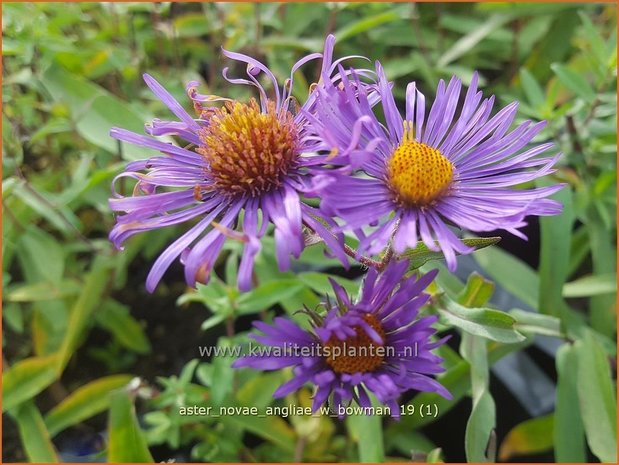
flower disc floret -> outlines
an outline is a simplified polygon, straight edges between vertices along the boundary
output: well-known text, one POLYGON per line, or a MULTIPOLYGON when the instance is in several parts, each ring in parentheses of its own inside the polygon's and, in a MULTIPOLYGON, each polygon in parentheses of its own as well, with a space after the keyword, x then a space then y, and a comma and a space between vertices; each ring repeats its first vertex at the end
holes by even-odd
MULTIPOLYGON (((358 325, 353 328, 355 335, 342 340, 333 335, 324 346, 328 355, 325 360, 333 369, 337 373, 346 373, 350 374, 371 372, 378 368, 383 362, 384 358, 384 350, 379 349, 384 347, 384 343, 379 344, 368 335, 364 328, 358 325)), ((378 319, 373 314, 364 314, 362 317, 366 324, 370 326, 380 337, 383 342, 385 339, 385 333, 378 319)))
POLYGON ((284 178, 295 165, 298 154, 298 130, 292 115, 288 110, 279 115, 274 102, 268 100, 266 111, 262 112, 256 100, 252 99, 249 104, 237 102, 227 102, 225 106, 215 110, 207 126, 202 129, 199 135, 201 144, 197 150, 204 158, 208 167, 208 172, 214 188, 226 194, 248 194, 253 197, 281 186, 284 178))
POLYGON ((404 141, 395 150, 388 162, 388 177, 390 187, 395 197, 396 202, 402 205, 425 206, 437 199, 448 189, 453 177, 453 167, 449 160, 442 155, 440 151, 425 144, 414 141, 404 141))

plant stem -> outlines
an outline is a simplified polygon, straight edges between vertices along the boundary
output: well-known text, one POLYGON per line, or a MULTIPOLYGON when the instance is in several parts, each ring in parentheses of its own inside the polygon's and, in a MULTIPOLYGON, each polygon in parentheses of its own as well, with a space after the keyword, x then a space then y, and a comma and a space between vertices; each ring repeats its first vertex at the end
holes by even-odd
POLYGON ((364 266, 375 268, 379 272, 383 270, 387 265, 390 261, 393 256, 393 250, 390 243, 382 259, 379 261, 373 259, 359 254, 356 250, 345 244, 344 246, 344 250, 346 254, 354 259, 364 266))

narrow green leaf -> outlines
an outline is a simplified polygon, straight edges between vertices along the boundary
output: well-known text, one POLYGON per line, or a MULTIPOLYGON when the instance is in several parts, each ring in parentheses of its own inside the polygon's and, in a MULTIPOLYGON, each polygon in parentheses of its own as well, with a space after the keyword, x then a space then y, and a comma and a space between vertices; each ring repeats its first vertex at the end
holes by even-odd
POLYGON ((561 82, 563 84, 576 95, 591 103, 595 100, 596 96, 595 92, 591 86, 582 75, 572 70, 567 66, 559 63, 555 63, 550 66, 561 82))
MULTIPOLYGON (((591 256, 594 275, 603 275, 616 272, 616 259, 617 253, 614 244, 615 240, 612 236, 611 231, 606 228, 601 220, 596 216, 590 218, 587 225, 591 247, 591 256)), ((613 339, 616 328, 616 296, 610 294, 592 296, 590 303, 590 315, 591 327, 595 330, 613 339)))
POLYGON ((525 67, 520 70, 520 76, 523 89, 528 101, 535 109, 539 110, 545 106, 545 98, 544 91, 541 86, 535 78, 525 67))
POLYGON ((54 436, 68 427, 75 425, 109 408, 110 402, 110 392, 127 385, 132 378, 132 375, 112 375, 97 379, 77 389, 51 410, 45 417, 45 422, 51 436, 54 436))
POLYGON ((33 402, 29 401, 20 405, 13 414, 16 422, 23 447, 30 463, 55 463, 59 462, 58 456, 39 411, 33 402))
POLYGON ((346 423, 352 439, 356 442, 359 455, 359 463, 381 463, 385 461, 382 422, 382 418, 377 415, 352 415, 347 418, 346 423))
POLYGON ((74 215, 72 211, 62 205, 57 205, 49 198, 53 196, 47 192, 41 191, 34 186, 23 181, 17 184, 13 191, 16 196, 35 211, 39 215, 44 218, 55 228, 59 231, 68 236, 72 233, 71 225, 76 228, 79 226, 79 222, 74 215))
POLYGON ((459 295, 457 301, 465 307, 481 307, 485 305, 491 297, 494 291, 494 283, 485 279, 484 277, 473 271, 468 277, 466 286, 459 295))
MULTIPOLYGON (((213 381, 210 387, 211 401, 215 406, 219 406, 223 405, 224 401, 232 391, 234 382, 235 373, 231 366, 235 358, 227 355, 221 356, 213 357, 212 364, 212 373, 213 381)), ((229 338, 221 337, 218 342, 218 346, 223 350, 227 348, 229 355, 233 351, 234 341, 229 338)))
MULTIPOLYGON (((439 251, 431 251, 422 241, 417 243, 416 248, 407 250, 402 256, 410 261, 409 269, 414 270, 420 267, 430 260, 440 260, 444 259, 443 253, 439 251)), ((489 237, 487 238, 466 238, 462 239, 462 242, 469 247, 473 247, 477 250, 483 249, 499 242, 501 237, 489 237)))
POLYGON ((145 437, 139 426, 136 416, 134 406, 129 394, 126 390, 122 389, 112 393, 108 428, 109 440, 107 455, 107 461, 121 463, 152 463, 153 459, 148 449, 145 437))
POLYGON ((235 396, 240 405, 253 407, 257 407, 259 410, 263 410, 273 402, 272 393, 283 383, 283 372, 274 371, 260 374, 246 382, 238 389, 235 396))
POLYGON ((261 285, 253 290, 243 294, 237 299, 237 309, 239 314, 245 314, 256 313, 260 311, 268 309, 274 305, 292 296, 300 290, 303 286, 297 279, 285 279, 287 280, 273 281, 261 285))
POLYGON ((68 279, 58 283, 46 282, 41 282, 33 284, 24 284, 11 287, 7 289, 6 298, 8 302, 30 302, 51 300, 60 299, 73 296, 79 293, 81 288, 76 280, 68 279))
MULTIPOLYGON (((72 74, 59 65, 54 64, 42 74, 42 83, 54 99, 69 106, 72 118, 80 135, 89 142, 112 153, 116 153, 118 149, 118 142, 109 136, 109 130, 114 126, 126 128, 138 133, 143 133, 144 122, 152 119, 151 115, 138 113, 129 105, 108 92, 101 87, 79 76, 72 74)), ((152 150, 126 144, 123 153, 126 159, 142 159, 152 155, 152 150)))
POLYGON ((226 317, 225 315, 218 314, 206 319, 202 324, 201 326, 201 330, 205 331, 214 327, 220 324, 225 321, 226 317))
POLYGON ((106 288, 109 278, 109 272, 113 265, 112 261, 108 257, 102 256, 97 256, 94 261, 85 279, 83 290, 72 308, 70 318, 62 344, 59 350, 58 370, 61 374, 78 345, 85 329, 92 321, 91 317, 93 312, 101 303, 103 294, 106 288))
POLYGON ((586 38, 589 43, 588 49, 593 55, 600 66, 605 67, 610 56, 609 49, 606 44, 597 27, 592 21, 590 17, 583 11, 579 11, 578 13, 582 22, 586 38))
POLYGON ((20 262, 21 268, 26 275, 26 280, 34 283, 45 280, 56 283, 60 281, 64 273, 65 259, 65 251, 62 247, 60 242, 47 232, 31 224, 19 238, 17 251, 20 262))
POLYGON ((533 308, 537 308, 539 297, 539 278, 533 269, 519 259, 498 248, 488 248, 473 255, 479 265, 488 273, 493 280, 506 290, 533 308))
POLYGON ((516 321, 513 317, 506 313, 496 310, 485 308, 467 308, 451 300, 445 299, 446 303, 445 308, 439 308, 439 314, 443 322, 461 329, 473 335, 479 336, 499 342, 506 343, 517 343, 525 340, 524 336, 514 329, 516 321))
POLYGON ((502 14, 494 14, 479 26, 455 42, 453 46, 444 53, 438 60, 437 67, 441 68, 446 66, 453 61, 474 49, 475 46, 489 34, 509 20, 510 16, 502 14))
POLYGON ((285 452, 290 453, 290 460, 295 447, 296 438, 294 431, 289 424, 285 422, 282 418, 275 416, 267 416, 266 418, 250 415, 226 415, 221 417, 222 422, 233 424, 246 430, 272 443, 277 446, 285 452))
MULTIPOLYGON (((429 405, 437 404, 438 409, 438 413, 437 417, 429 416, 409 415, 402 417, 399 424, 404 428, 413 429, 417 429, 434 421, 450 411, 467 393, 470 388, 470 365, 466 360, 462 360, 448 369, 447 371, 437 376, 437 380, 450 392, 453 398, 452 400, 447 400, 435 393, 423 392, 416 395, 408 405, 412 404, 417 407, 422 404, 429 405)), ((492 343, 488 350, 488 363, 491 365, 509 354, 527 347, 531 342, 530 338, 521 343, 508 345, 502 344, 492 343)))
POLYGON ((563 286, 563 297, 588 297, 606 294, 612 294, 617 292, 617 277, 615 273, 608 273, 606 274, 585 276, 568 283, 563 286))
POLYGON ((198 283, 195 290, 190 290, 186 293, 180 296, 177 300, 177 305, 180 306, 190 302, 199 302, 210 309, 218 315, 225 316, 231 312, 230 298, 228 294, 226 285, 217 277, 214 275, 207 285, 198 283))
POLYGON ((568 272, 568 278, 578 271, 584 261, 589 255, 591 249, 591 245, 586 225, 582 225, 575 230, 571 238, 571 243, 570 262, 568 272))
POLYGON ((584 338, 575 343, 578 365, 577 391, 582 417, 588 444, 593 453, 603 462, 617 463, 617 420, 616 415, 617 409, 614 384, 611 377, 609 360, 603 348, 591 331, 587 331, 584 338))
POLYGON ((359 283, 351 280, 323 273, 315 272, 302 272, 297 275, 297 279, 318 293, 323 295, 332 294, 332 287, 329 281, 329 278, 335 279, 350 295, 356 295, 359 288, 359 283))
POLYGON ((23 402, 32 398, 42 391, 56 379, 57 375, 56 368, 58 357, 54 355, 43 357, 33 357, 24 359, 16 363, 4 372, 2 378, 3 393, 2 402, 2 410, 3 412, 14 408, 23 402))
POLYGON ((177 35, 180 38, 199 37, 206 34, 210 31, 210 25, 208 24, 206 16, 202 13, 188 13, 174 18, 173 25, 177 35))
POLYGON ((468 462, 494 462, 495 460, 486 456, 486 449, 491 438, 491 434, 495 426, 495 404, 492 397, 488 391, 484 391, 477 402, 475 403, 468 420, 465 435, 465 449, 468 462))
POLYGON ((559 463, 581 463, 587 460, 585 448, 585 438, 582 420, 578 403, 577 380, 578 362, 576 350, 572 345, 565 343, 558 349, 556 356, 556 366, 558 375, 556 393, 555 418, 553 435, 555 447, 555 460, 559 463))
MULTIPOLYGON (((572 195, 569 189, 565 188, 553 195, 553 199, 563 203, 563 211, 561 215, 540 217, 540 230, 541 234, 539 274, 539 303, 537 308, 542 313, 559 316, 564 304, 562 294, 563 286, 566 280, 569 267, 571 244, 571 234, 574 217, 572 205, 572 195)), ((548 181, 544 180, 539 182, 539 186, 548 186, 548 181)))
POLYGON ((124 346, 133 351, 143 354, 150 352, 151 347, 142 327, 131 315, 128 307, 113 300, 107 300, 96 314, 96 320, 98 324, 107 330, 124 346))
POLYGON ((421 461, 432 451, 436 448, 436 445, 423 434, 419 432, 398 427, 401 422, 392 422, 386 429, 384 434, 385 448, 388 452, 395 450, 406 456, 412 456, 414 462, 421 461), (418 456, 420 460, 416 460, 418 456))
POLYGON ((495 457, 488 457, 486 452, 495 426, 496 418, 494 401, 489 391, 489 369, 487 349, 487 340, 468 334, 463 334, 460 351, 464 359, 468 361, 470 365, 471 387, 473 404, 470 416, 468 420, 465 432, 465 449, 468 462, 495 462, 495 457))
POLYGON ((559 318, 518 309, 514 309, 508 313, 517 320, 514 326, 519 332, 557 337, 562 337, 564 336, 561 330, 561 321, 559 318))
POLYGON ((527 455, 543 453, 553 448, 554 443, 553 436, 548 433, 554 429, 554 414, 547 415, 527 420, 520 423, 511 429, 503 441, 499 450, 499 461, 504 462, 516 455, 527 455))
POLYGON ((389 11, 375 15, 366 17, 358 21, 348 24, 344 27, 338 30, 335 35, 340 43, 359 34, 375 28, 380 25, 399 19, 400 15, 393 11, 389 11))
POLYGON ((426 461, 428 463, 442 463, 445 461, 443 457, 442 450, 441 448, 435 448, 427 454, 426 461))

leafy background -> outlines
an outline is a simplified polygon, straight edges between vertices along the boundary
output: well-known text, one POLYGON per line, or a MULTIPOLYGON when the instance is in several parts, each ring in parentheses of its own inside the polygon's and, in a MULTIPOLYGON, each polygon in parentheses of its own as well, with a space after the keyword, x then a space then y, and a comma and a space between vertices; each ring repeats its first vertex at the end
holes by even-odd
MULTIPOLYGON (((3 461, 397 461, 616 461, 616 257, 616 9, 614 4, 388 4, 181 4, 89 4, 3 3, 2 171, 3 175, 3 461), (288 417, 282 418, 179 416, 179 405, 274 406, 271 393, 290 373, 232 372, 228 358, 200 358, 197 345, 232 346, 244 342, 251 321, 316 305, 327 290, 327 274, 334 274, 352 293, 359 287, 360 268, 345 274, 324 256, 320 244, 305 251, 294 273, 277 273, 269 240, 258 260, 259 287, 243 296, 234 289, 238 251, 232 244, 220 259, 214 281, 193 291, 184 287, 180 266, 174 266, 152 296, 144 290, 144 278, 157 253, 182 229, 159 230, 133 239, 118 253, 105 238, 114 220, 107 206, 111 180, 127 161, 147 156, 144 150, 120 145, 107 135, 113 125, 141 132, 145 121, 168 114, 140 80, 144 70, 155 75, 182 102, 186 80, 197 79, 212 93, 246 99, 246 89, 227 85, 219 75, 224 63, 219 46, 257 56, 283 78, 300 55, 321 49, 326 32, 338 36, 336 54, 363 54, 383 62, 401 100, 406 83, 414 79, 430 98, 438 80, 457 74, 466 84, 478 69, 486 93, 496 93, 500 104, 520 100, 520 118, 545 119, 550 123, 539 140, 553 140, 564 154, 559 171, 548 182, 566 181, 570 186, 557 196, 566 206, 563 215, 530 222, 528 242, 508 238, 461 261, 457 277, 446 273, 434 255, 419 253, 414 257, 422 269, 441 268, 435 292, 443 292, 444 305, 428 309, 441 314, 441 330, 453 335, 450 345, 441 350, 448 371, 439 377, 455 396, 450 402, 425 393, 403 399, 405 405, 437 405, 438 416, 406 416, 400 422, 372 417, 351 417, 343 423, 329 418, 288 417)), ((302 99, 318 71, 310 66, 298 79, 297 96, 302 99)), ((308 405, 311 392, 305 388, 282 404, 308 405)), ((478 239, 482 246, 495 241, 478 239)))

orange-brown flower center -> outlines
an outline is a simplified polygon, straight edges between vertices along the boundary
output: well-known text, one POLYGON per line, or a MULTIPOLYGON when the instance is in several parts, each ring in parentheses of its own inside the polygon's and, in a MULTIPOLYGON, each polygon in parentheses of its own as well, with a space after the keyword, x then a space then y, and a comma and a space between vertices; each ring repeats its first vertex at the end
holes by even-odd
POLYGON ((262 112, 257 102, 253 98, 248 105, 238 102, 227 102, 225 106, 212 112, 207 125, 200 134, 201 144, 197 150, 205 159, 208 165, 209 175, 216 189, 229 194, 241 194, 246 193, 254 196, 281 185, 284 177, 295 164, 297 156, 298 131, 290 111, 279 115, 274 102, 268 102, 266 112, 262 112))
MULTIPOLYGON (((351 336, 344 340, 340 340, 333 334, 324 346, 328 349, 326 361, 336 373, 346 373, 351 374, 361 372, 371 372, 377 369, 382 363, 385 355, 384 344, 378 344, 368 336, 364 328, 360 326, 354 326, 355 336, 351 336)), ((381 325, 374 315, 370 314, 366 314, 362 317, 368 325, 377 332, 383 341, 385 340, 385 333, 381 325)))

